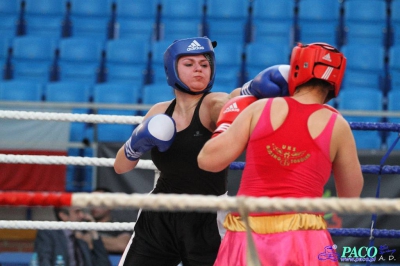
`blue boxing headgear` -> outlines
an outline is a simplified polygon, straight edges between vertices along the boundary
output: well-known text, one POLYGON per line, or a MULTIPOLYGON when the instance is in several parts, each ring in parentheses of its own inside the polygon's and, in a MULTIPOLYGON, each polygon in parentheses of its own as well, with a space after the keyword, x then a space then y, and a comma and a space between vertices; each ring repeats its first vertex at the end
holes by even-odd
POLYGON ((214 82, 215 74, 215 60, 214 47, 216 47, 216 42, 211 42, 211 40, 206 37, 196 37, 190 38, 177 40, 172 43, 166 50, 164 54, 164 66, 167 78, 168 84, 174 88, 186 93, 193 94, 199 94, 204 93, 208 91, 212 88, 214 82), (192 92, 188 86, 181 81, 179 77, 177 72, 177 68, 176 64, 179 58, 188 55, 204 55, 210 64, 211 70, 211 76, 210 81, 207 86, 203 91, 197 92, 192 92))

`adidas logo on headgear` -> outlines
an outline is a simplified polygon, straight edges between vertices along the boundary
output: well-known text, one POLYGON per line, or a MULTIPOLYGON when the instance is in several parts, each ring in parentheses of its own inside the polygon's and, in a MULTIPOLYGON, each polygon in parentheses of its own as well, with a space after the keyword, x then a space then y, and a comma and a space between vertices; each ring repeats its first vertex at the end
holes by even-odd
POLYGON ((187 51, 198 50, 204 50, 204 47, 199 44, 195 39, 187 48, 187 51))
POLYGON ((240 112, 240 110, 237 105, 235 101, 234 103, 230 105, 225 109, 223 113, 232 112, 240 112))
POLYGON ((330 62, 332 61, 330 55, 330 53, 327 53, 326 55, 321 58, 323 59, 330 62))

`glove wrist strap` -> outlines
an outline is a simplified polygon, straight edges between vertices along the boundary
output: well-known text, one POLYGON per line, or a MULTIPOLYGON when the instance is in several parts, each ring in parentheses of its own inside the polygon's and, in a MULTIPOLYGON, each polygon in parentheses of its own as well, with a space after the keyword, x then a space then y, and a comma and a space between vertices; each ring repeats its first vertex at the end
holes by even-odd
POLYGON ((124 147, 124 152, 127 159, 131 161, 136 161, 140 158, 143 153, 141 152, 135 151, 131 146, 131 138, 129 138, 125 144, 124 147))

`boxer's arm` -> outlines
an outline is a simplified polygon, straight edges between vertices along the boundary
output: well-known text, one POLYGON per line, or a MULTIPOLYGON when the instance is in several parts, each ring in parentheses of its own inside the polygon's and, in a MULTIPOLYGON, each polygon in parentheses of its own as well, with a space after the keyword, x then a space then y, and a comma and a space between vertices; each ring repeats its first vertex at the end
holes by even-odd
POLYGON ((147 118, 139 125, 135 129, 132 134, 132 135, 120 149, 117 154, 114 166, 115 171, 120 174, 128 171, 134 168, 142 154, 150 150, 151 148, 156 147, 162 152, 167 150, 173 142, 176 132, 176 128, 175 121, 170 117, 164 114, 157 114, 147 118))

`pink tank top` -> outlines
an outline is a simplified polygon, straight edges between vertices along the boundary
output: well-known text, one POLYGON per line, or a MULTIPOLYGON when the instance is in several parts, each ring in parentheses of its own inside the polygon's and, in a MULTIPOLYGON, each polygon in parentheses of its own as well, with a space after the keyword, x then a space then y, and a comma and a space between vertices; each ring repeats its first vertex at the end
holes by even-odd
POLYGON ((268 100, 257 124, 254 129, 249 141, 246 153, 246 162, 241 181, 240 187, 237 195, 259 197, 263 196, 270 197, 322 197, 324 186, 330 177, 332 165, 330 161, 330 142, 334 124, 338 113, 333 113, 325 128, 317 138, 313 139, 308 131, 307 122, 310 115, 325 106, 318 104, 302 104, 291 98, 285 97, 289 109, 287 117, 281 126, 273 131, 270 119, 270 110, 273 99, 268 100))

